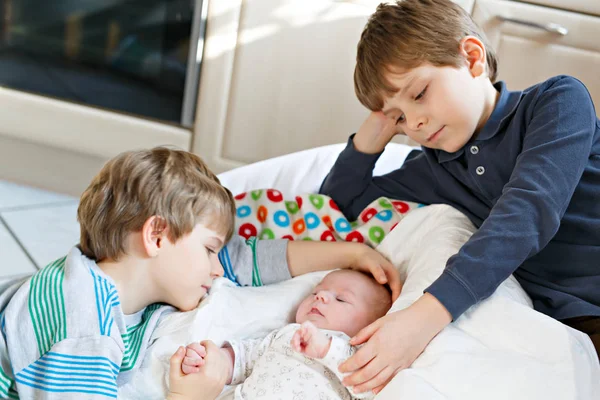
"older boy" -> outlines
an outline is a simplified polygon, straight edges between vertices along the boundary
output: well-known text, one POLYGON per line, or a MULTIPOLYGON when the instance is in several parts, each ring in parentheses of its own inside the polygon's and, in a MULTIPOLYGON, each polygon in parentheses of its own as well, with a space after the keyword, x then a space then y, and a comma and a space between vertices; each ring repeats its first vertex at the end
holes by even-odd
POLYGON ((496 82, 496 60, 493 50, 471 18, 462 8, 448 0, 406 0, 380 6, 364 28, 358 47, 355 86, 358 99, 373 112, 349 142, 321 187, 321 192, 332 197, 348 218, 353 218, 373 199, 384 196, 429 204, 440 203, 448 204, 464 212, 479 229, 457 254, 449 259, 445 271, 410 308, 385 316, 357 335, 352 343, 369 342, 341 367, 342 371, 358 371, 346 379, 346 384, 357 385, 357 390, 381 389, 396 372, 411 365, 433 337, 470 307, 489 296, 512 273, 531 297, 537 310, 587 333, 598 351, 600 347, 600 135, 600 126, 590 95, 582 83, 571 77, 557 76, 523 91, 510 92, 503 82, 496 82), (397 134, 405 134, 422 145, 424 151, 411 153, 403 167, 382 177, 372 177, 373 166, 388 142, 397 134))
MULTIPOLYGON (((224 274, 217 255, 233 233, 234 205, 232 195, 198 157, 190 153, 164 148, 124 153, 107 163, 82 195, 78 211, 82 241, 65 257, 53 262, 29 278, 17 281, 0 295, 0 397, 59 399, 89 399, 116 398, 119 386, 127 382, 139 368, 160 315, 175 309, 186 311, 194 308, 211 287, 213 279, 224 274)), ((285 242, 267 241, 254 244, 248 251, 256 258, 254 274, 262 274, 262 283, 313 270, 327 268, 333 256, 335 264, 351 267, 364 260, 376 274, 393 274, 393 268, 381 255, 363 246, 331 246, 326 243, 290 244, 286 249, 285 242), (310 252, 311 257, 298 257, 298 250, 310 252)), ((249 284, 252 275, 243 271, 252 265, 233 265, 241 284, 249 284)), ((179 388, 192 378, 170 375, 175 387, 179 388)), ((222 375, 219 364, 211 364, 207 370, 213 377, 222 375)), ((219 385, 206 381, 208 393, 219 385)))

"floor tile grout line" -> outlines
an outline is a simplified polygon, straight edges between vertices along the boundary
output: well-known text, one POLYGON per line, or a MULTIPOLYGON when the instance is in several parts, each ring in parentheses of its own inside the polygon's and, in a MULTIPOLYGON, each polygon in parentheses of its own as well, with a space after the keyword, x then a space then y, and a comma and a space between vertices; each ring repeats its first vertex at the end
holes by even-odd
POLYGON ((20 206, 8 207, 4 208, 0 207, 0 213, 20 211, 29 210, 35 210, 39 209, 56 207, 64 205, 67 205, 79 202, 76 198, 72 200, 66 200, 58 202, 40 204, 36 204, 20 206))
POLYGON ((25 247, 15 234, 1 215, 0 216, 0 224, 2 224, 12 237, 27 257, 32 263, 37 270, 41 269, 40 268, 36 262, 26 249, 25 247))

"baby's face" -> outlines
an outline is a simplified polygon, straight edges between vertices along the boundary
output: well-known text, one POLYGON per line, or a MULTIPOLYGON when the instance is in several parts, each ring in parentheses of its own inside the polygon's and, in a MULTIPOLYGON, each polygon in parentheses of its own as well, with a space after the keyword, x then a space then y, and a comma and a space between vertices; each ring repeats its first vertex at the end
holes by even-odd
POLYGON ((376 302, 382 298, 381 290, 386 290, 366 275, 355 271, 347 270, 339 270, 329 274, 316 286, 311 295, 305 298, 299 307, 296 316, 296 323, 310 321, 319 328, 344 332, 351 337, 381 316, 381 307, 374 306, 376 302))

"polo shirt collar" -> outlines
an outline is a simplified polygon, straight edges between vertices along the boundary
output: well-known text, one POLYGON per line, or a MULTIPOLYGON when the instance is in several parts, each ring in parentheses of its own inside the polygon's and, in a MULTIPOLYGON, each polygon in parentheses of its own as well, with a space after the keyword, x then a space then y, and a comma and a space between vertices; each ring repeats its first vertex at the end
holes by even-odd
MULTIPOLYGON (((468 144, 472 142, 479 142, 488 140, 496 135, 501 129, 503 121, 513 113, 517 107, 520 101, 522 95, 521 91, 512 92, 507 90, 506 85, 504 81, 499 81, 493 85, 500 94, 497 103, 490 117, 475 139, 471 139, 468 144)), ((451 153, 436 149, 424 149, 427 151, 433 152, 437 158, 438 162, 442 163, 456 159, 464 153, 465 146, 455 152, 451 153)))

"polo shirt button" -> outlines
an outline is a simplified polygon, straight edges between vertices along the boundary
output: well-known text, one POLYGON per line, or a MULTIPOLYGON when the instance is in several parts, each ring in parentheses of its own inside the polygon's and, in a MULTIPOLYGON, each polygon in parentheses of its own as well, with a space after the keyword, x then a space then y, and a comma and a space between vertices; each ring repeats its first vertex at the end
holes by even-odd
POLYGON ((478 166, 476 169, 476 173, 481 176, 482 175, 485 173, 485 168, 482 166, 478 166))
POLYGON ((478 146, 473 145, 470 149, 471 153, 475 155, 476 154, 478 154, 479 150, 478 146))

